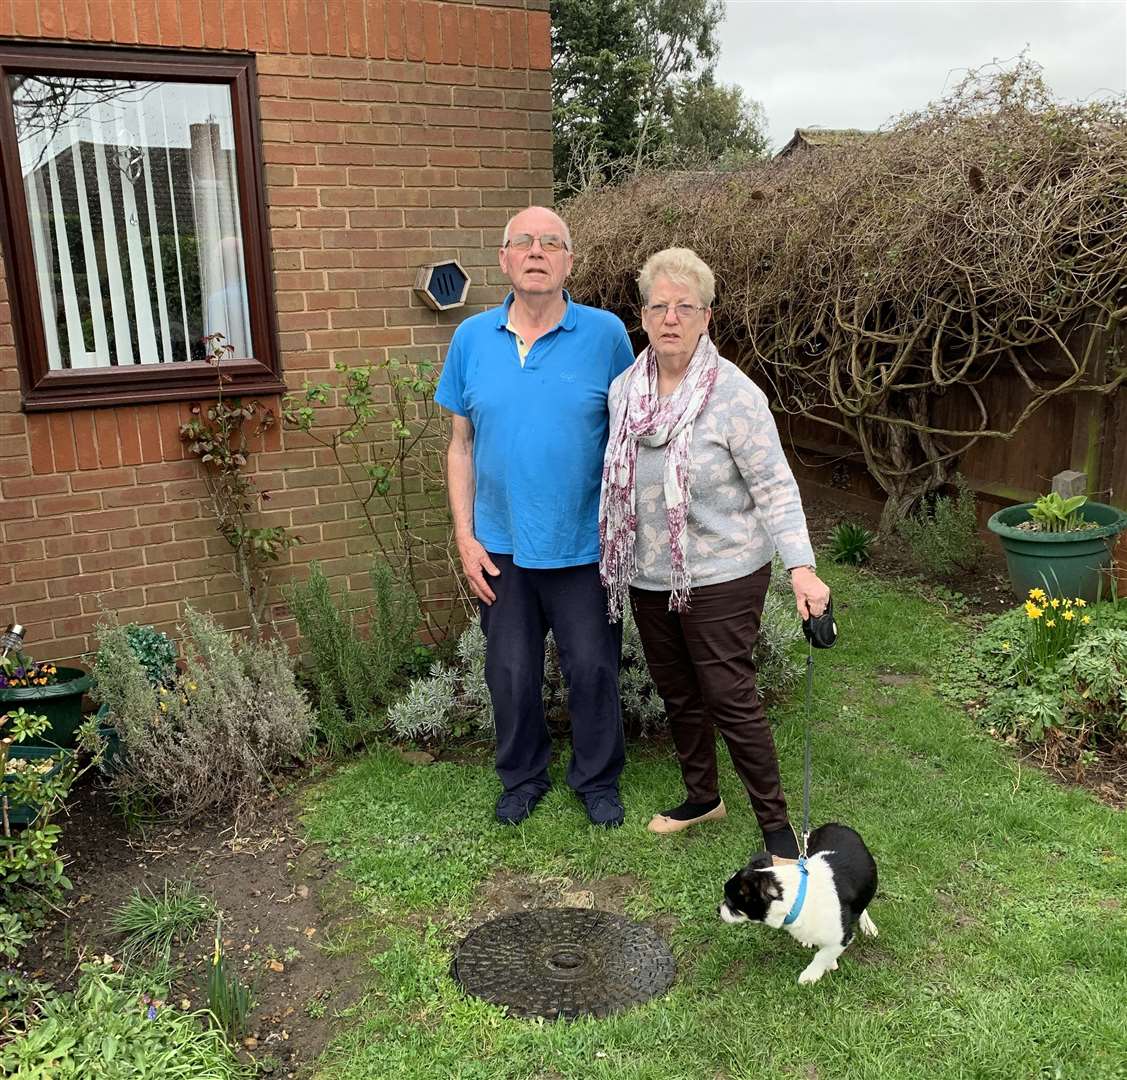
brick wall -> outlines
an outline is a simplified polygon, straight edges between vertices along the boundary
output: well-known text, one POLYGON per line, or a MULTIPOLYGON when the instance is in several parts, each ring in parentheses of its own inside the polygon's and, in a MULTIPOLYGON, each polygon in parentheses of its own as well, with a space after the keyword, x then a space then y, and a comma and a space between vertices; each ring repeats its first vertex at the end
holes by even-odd
MULTIPOLYGON (((495 262, 500 229, 517 208, 551 199, 548 0, 488 4, 379 0, 0 0, 0 37, 255 52, 280 340, 286 383, 335 380, 334 363, 376 362, 389 355, 438 361, 457 321, 502 297, 505 288, 495 262), (454 255, 473 276, 467 310, 439 315, 423 305, 411 291, 418 265, 454 255)), ((176 434, 187 404, 89 409, 28 416, 22 413, 7 286, 0 268, 0 624, 16 619, 28 626, 29 651, 42 658, 67 659, 87 652, 100 607, 168 629, 185 600, 214 613, 229 627, 245 625, 227 550, 209 518, 195 461, 186 458, 176 434)), ((265 521, 292 526, 306 542, 291 552, 276 576, 280 582, 303 576, 309 559, 319 558, 332 575, 362 584, 371 544, 328 453, 296 432, 274 430, 253 460, 260 484, 273 494, 265 521)))

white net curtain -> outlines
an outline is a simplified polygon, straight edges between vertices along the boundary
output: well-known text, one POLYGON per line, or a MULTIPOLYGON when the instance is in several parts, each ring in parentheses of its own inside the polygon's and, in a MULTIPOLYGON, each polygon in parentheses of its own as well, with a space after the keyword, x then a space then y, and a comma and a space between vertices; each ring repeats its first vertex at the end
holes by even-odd
POLYGON ((50 369, 78 369, 198 360, 204 356, 203 337, 221 332, 240 358, 252 355, 230 92, 224 84, 134 82, 61 76, 13 76, 13 102, 50 369))

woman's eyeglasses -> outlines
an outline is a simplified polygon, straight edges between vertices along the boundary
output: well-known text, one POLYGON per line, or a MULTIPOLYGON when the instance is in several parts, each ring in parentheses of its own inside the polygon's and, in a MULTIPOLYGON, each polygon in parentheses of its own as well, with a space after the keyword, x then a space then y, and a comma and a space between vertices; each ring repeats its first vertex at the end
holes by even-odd
MULTIPOLYGON (((688 319, 698 312, 706 310, 705 306, 694 305, 686 303, 671 306, 678 319, 683 321, 688 319)), ((658 303, 643 306, 643 313, 654 318, 664 320, 670 309, 671 305, 658 303)))
POLYGON ((535 241, 539 240, 542 251, 549 253, 555 253, 566 249, 567 245, 561 236, 553 234, 545 234, 538 237, 527 234, 516 234, 508 239, 506 246, 521 251, 527 251, 531 249, 535 241))

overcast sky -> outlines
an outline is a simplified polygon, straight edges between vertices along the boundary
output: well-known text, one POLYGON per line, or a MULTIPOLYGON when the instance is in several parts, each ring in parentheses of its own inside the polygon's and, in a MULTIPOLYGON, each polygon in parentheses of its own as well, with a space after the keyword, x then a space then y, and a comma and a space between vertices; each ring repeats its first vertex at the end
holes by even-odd
POLYGON ((848 0, 727 0, 727 17, 721 29, 722 49, 717 71, 720 81, 738 84, 766 109, 771 141, 778 149, 799 126, 876 128, 894 114, 920 108, 957 83, 966 69, 1016 57, 1027 45, 1056 95, 1071 100, 1102 93, 1127 93, 1127 0, 888 0, 879 3, 848 0))

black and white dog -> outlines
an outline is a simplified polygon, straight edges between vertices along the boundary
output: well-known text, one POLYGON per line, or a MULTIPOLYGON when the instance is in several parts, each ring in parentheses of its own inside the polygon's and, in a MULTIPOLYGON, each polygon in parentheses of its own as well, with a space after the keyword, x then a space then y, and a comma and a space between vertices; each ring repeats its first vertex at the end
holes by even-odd
POLYGON ((819 950, 799 977, 799 984, 815 983, 827 971, 836 970, 838 958, 851 941, 857 927, 868 936, 877 936, 878 930, 866 910, 877 890, 877 864, 859 834, 844 825, 829 823, 815 830, 809 838, 805 863, 774 865, 770 854, 758 854, 725 884, 725 899, 718 911, 725 923, 761 922, 772 928, 784 928, 802 944, 819 950))

